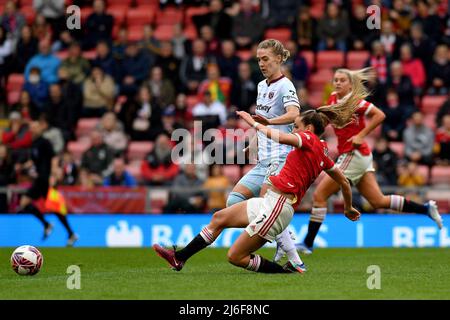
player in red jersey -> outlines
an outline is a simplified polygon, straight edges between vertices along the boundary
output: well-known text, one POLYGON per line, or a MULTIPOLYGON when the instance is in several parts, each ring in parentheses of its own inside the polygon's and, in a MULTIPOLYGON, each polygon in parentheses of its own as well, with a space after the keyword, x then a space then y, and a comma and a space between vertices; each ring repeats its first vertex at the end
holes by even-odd
MULTIPOLYGON (((370 94, 363 84, 374 76, 370 68, 353 71, 346 69, 339 69, 335 72, 333 82, 335 90, 331 95, 328 101, 328 107, 332 109, 334 105, 343 101, 354 91, 358 91, 358 96, 363 98, 358 103, 353 118, 350 122, 339 125, 332 124, 338 140, 338 148, 339 156, 336 163, 347 178, 367 200, 374 209, 382 208, 395 210, 401 212, 408 212, 426 214, 437 223, 438 227, 442 229, 442 219, 438 211, 435 201, 430 201, 425 204, 418 204, 399 195, 384 195, 377 182, 372 164, 372 154, 370 148, 363 139, 382 123, 385 117, 384 113, 373 104, 363 99, 370 94), (366 116, 370 120, 367 124, 365 120, 366 116)), ((339 191, 339 186, 331 177, 325 176, 316 189, 314 193, 313 207, 311 212, 308 232, 303 243, 297 246, 300 251, 305 254, 311 254, 314 240, 327 213, 327 201, 329 197, 339 191)), ((274 260, 278 261, 283 254, 278 249, 274 260)))
POLYGON ((254 252, 260 248, 268 241, 272 241, 289 225, 294 213, 293 204, 300 201, 309 187, 323 170, 342 188, 345 204, 345 214, 352 221, 359 219, 360 213, 352 207, 351 185, 342 173, 328 156, 326 146, 318 137, 322 134, 328 119, 324 114, 313 110, 295 118, 295 125, 298 130, 293 133, 283 133, 278 130, 269 128, 255 121, 248 113, 241 111, 237 113, 247 122, 269 138, 284 144, 296 147, 288 155, 284 166, 279 174, 269 177, 269 187, 263 198, 253 198, 233 205, 215 213, 210 222, 186 247, 178 251, 165 249, 155 243, 153 247, 158 254, 167 261, 177 271, 181 270, 187 260, 194 254, 211 244, 225 228, 238 227, 246 227, 228 252, 228 259, 231 264, 257 272, 268 273, 305 272, 305 264, 297 264, 289 261, 283 266, 265 259, 254 252))

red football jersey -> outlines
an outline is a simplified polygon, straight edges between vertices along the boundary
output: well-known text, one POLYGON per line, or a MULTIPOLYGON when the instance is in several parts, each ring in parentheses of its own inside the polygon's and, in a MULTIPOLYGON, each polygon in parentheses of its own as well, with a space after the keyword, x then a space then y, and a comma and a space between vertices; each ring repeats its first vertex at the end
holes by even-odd
MULTIPOLYGON (((355 148, 351 141, 347 140, 356 135, 365 128, 365 116, 370 110, 373 106, 373 104, 365 100, 361 100, 358 108, 353 117, 353 120, 343 128, 339 128, 333 127, 335 133, 338 139, 338 146, 337 146, 339 155, 353 151, 355 148)), ((357 149, 361 154, 366 156, 370 154, 371 152, 370 148, 366 142, 363 142, 357 149)), ((334 91, 330 96, 328 100, 328 104, 336 104, 338 101, 337 95, 334 91)))
POLYGON ((285 163, 279 174, 274 176, 269 177, 270 182, 278 189, 283 192, 295 194, 299 203, 307 190, 323 170, 331 170, 334 166, 334 162, 328 156, 328 150, 325 142, 320 140, 317 136, 309 131, 298 131, 294 133, 299 139, 299 146, 291 151, 288 155, 285 163))

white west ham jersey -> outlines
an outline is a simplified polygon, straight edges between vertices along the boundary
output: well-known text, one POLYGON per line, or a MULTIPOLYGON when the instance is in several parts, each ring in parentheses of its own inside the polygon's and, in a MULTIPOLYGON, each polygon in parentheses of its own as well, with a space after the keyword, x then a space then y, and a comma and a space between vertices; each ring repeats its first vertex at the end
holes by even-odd
MULTIPOLYGON (((269 119, 280 116, 286 113, 285 107, 292 106, 300 107, 295 88, 292 82, 284 76, 273 81, 268 85, 265 79, 258 84, 258 92, 257 99, 256 114, 269 119)), ((258 131, 258 160, 261 161, 268 159, 277 159, 288 154, 292 149, 294 148, 288 145, 280 144, 268 138, 262 133, 258 131)), ((295 125, 293 124, 277 125, 269 125, 268 127, 276 129, 286 133, 291 133, 295 125)))

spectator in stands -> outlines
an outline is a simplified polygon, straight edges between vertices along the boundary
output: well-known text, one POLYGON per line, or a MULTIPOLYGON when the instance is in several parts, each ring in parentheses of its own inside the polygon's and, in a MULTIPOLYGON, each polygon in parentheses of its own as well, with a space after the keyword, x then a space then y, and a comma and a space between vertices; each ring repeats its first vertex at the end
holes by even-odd
POLYGON ((18 111, 24 119, 29 120, 32 118, 36 119, 39 115, 39 111, 35 105, 32 101, 30 95, 27 91, 23 90, 20 94, 19 102, 12 107, 12 111, 18 111))
POLYGON ((237 49, 250 49, 253 42, 254 43, 258 43, 262 39, 265 26, 265 22, 261 16, 262 15, 253 8, 253 4, 251 0, 240 0, 240 10, 237 16, 233 17, 232 28, 232 38, 236 41, 237 49))
POLYGON ((110 42, 114 23, 114 17, 105 11, 105 2, 102 0, 95 0, 93 3, 93 8, 94 12, 88 17, 85 28, 86 32, 85 44, 85 48, 88 49, 94 48, 99 41, 104 40, 110 42))
POLYGON ((105 113, 98 124, 96 129, 102 134, 105 144, 113 151, 115 155, 121 155, 126 149, 128 144, 128 140, 126 135, 122 124, 117 118, 114 112, 110 111, 105 113))
POLYGON ((26 25, 21 29, 21 34, 18 42, 15 54, 14 65, 14 70, 19 73, 23 73, 28 62, 38 51, 38 41, 36 37, 32 34, 32 30, 30 26, 26 25))
POLYGON ((266 18, 266 27, 271 28, 281 27, 286 26, 292 26, 294 22, 298 7, 298 1, 286 0, 278 0, 276 1, 268 1, 268 16, 264 18, 266 18))
POLYGON ((304 112, 312 109, 316 109, 309 103, 309 95, 308 91, 306 87, 299 87, 297 90, 297 94, 301 108, 301 112, 304 112))
POLYGON ((106 111, 111 110, 115 94, 115 84, 112 77, 104 73, 102 69, 98 67, 93 67, 90 76, 84 81, 83 90, 83 96, 84 100, 82 114, 83 117, 101 117, 106 111))
POLYGON ((310 15, 310 6, 302 5, 297 12, 293 38, 296 42, 300 50, 312 50, 317 47, 317 38, 316 34, 317 26, 317 20, 310 15))
POLYGON ((38 39, 39 43, 41 41, 47 41, 51 42, 52 40, 52 30, 51 26, 46 20, 44 16, 40 14, 37 14, 32 25, 32 28, 33 36, 38 39))
POLYGON ((24 85, 23 90, 29 93, 32 101, 37 108, 38 113, 44 112, 46 107, 45 106, 48 101, 49 95, 49 87, 47 83, 42 79, 41 75, 41 71, 38 67, 34 67, 30 69, 29 76, 24 85))
POLYGON ((77 122, 81 115, 82 110, 83 96, 80 86, 73 83, 69 78, 69 74, 66 68, 60 67, 58 71, 59 85, 64 108, 56 110, 52 112, 53 124, 63 130, 66 140, 73 140, 75 129, 77 122))
POLYGON ((246 61, 249 63, 251 69, 252 79, 257 83, 265 79, 260 70, 259 64, 256 57, 257 53, 258 43, 256 43, 252 45, 250 60, 246 61))
POLYGON ((90 177, 96 185, 103 185, 103 178, 109 175, 112 171, 112 164, 114 153, 104 142, 101 132, 97 130, 93 130, 90 135, 91 141, 91 145, 89 149, 82 155, 81 167, 87 170, 90 177))
POLYGON ((21 33, 22 28, 26 25, 26 20, 22 13, 17 10, 16 4, 13 0, 8 0, 5 5, 3 15, 0 15, 0 27, 4 28, 5 31, 11 35, 13 40, 16 42, 19 40, 21 33))
POLYGON ((70 47, 72 43, 76 41, 69 31, 65 30, 60 33, 59 39, 52 43, 51 50, 54 53, 61 51, 69 50, 70 47))
POLYGON ((340 11, 339 7, 334 3, 328 3, 327 6, 326 13, 320 20, 318 24, 317 32, 318 38, 318 51, 327 50, 339 50, 345 52, 347 49, 346 40, 350 33, 348 17, 346 12, 340 11))
POLYGON ((150 90, 154 102, 163 108, 175 102, 175 89, 170 80, 166 79, 164 76, 162 68, 156 64, 151 70, 148 79, 144 81, 144 85, 148 86, 150 90))
POLYGON ((150 152, 142 162, 141 165, 141 172, 145 185, 171 185, 179 170, 178 165, 173 162, 171 158, 172 146, 170 139, 166 134, 160 134, 156 140, 154 150, 150 152))
POLYGON ((393 89, 389 89, 387 95, 387 106, 381 106, 381 110, 385 113, 386 117, 382 125, 382 130, 383 134, 387 137, 389 141, 401 141, 403 136, 403 132, 406 127, 406 123, 415 110, 414 106, 402 104, 399 99, 397 92, 393 89))
POLYGON ((437 146, 437 163, 443 165, 450 165, 450 114, 446 114, 442 120, 442 127, 438 128, 436 132, 436 138, 435 142, 437 146))
POLYGON ((208 191, 207 204, 207 211, 214 211, 222 209, 226 207, 227 189, 231 186, 228 178, 223 173, 223 166, 218 164, 213 164, 210 168, 210 174, 208 178, 204 183, 203 188, 208 191))
POLYGON ((169 200, 163 211, 169 213, 198 213, 202 212, 205 204, 205 195, 202 188, 203 183, 204 182, 197 177, 196 172, 195 164, 189 164, 185 166, 184 170, 177 175, 173 183, 172 188, 179 188, 180 190, 171 191, 169 200))
POLYGON ((419 23, 414 23, 411 28, 410 32, 410 36, 411 40, 410 43, 413 54, 414 57, 420 59, 426 69, 429 68, 433 55, 435 44, 429 39, 427 35, 423 33, 422 25, 419 23))
MULTIPOLYGON (((5 130, 0 129, 1 143, 6 145, 9 148, 13 150, 23 150, 31 147, 32 141, 32 136, 27 122, 23 120, 23 119, 20 113, 16 111, 14 111, 9 114, 9 119, 10 123, 8 128, 5 130)), ((15 156, 15 154, 12 155, 15 156)))
POLYGON ((221 44, 221 54, 217 58, 217 63, 219 67, 221 76, 231 79, 232 81, 236 81, 238 74, 238 67, 241 61, 241 60, 236 54, 236 50, 234 42, 231 40, 224 40, 221 44))
POLYGON ((161 67, 162 71, 165 76, 172 84, 176 90, 181 90, 179 76, 179 70, 181 61, 174 55, 172 42, 168 41, 162 41, 161 44, 160 55, 156 59, 155 65, 161 67))
POLYGON ((113 171, 110 175, 105 178, 103 182, 103 186, 117 186, 136 187, 137 183, 135 179, 126 169, 126 165, 125 161, 122 157, 118 157, 113 160, 113 171))
POLYGON ((403 69, 403 74, 409 76, 411 79, 414 89, 416 95, 420 95, 423 90, 425 83, 426 79, 426 75, 424 67, 422 61, 412 56, 411 46, 408 44, 403 44, 400 49, 400 57, 403 69))
POLYGON ((444 95, 449 92, 450 84, 450 68, 449 51, 447 45, 442 44, 436 47, 431 65, 428 71, 428 95, 444 95))
POLYGON ((400 169, 400 174, 398 180, 398 185, 402 187, 417 187, 425 185, 426 181, 424 176, 418 171, 418 166, 416 162, 408 162, 404 167, 400 169))
POLYGON ((180 60, 183 59, 186 54, 188 48, 187 48, 189 44, 190 43, 186 37, 183 32, 183 28, 181 24, 177 23, 178 24, 174 24, 173 29, 174 32, 172 38, 171 37, 171 42, 173 46, 173 56, 180 60))
POLYGON ((200 39, 193 40, 192 50, 192 54, 185 57, 182 61, 180 68, 180 78, 185 91, 186 90, 189 93, 197 93, 200 82, 206 78, 207 65, 211 59, 206 54, 206 45, 204 41, 200 39))
POLYGON ((203 98, 201 102, 197 103, 194 107, 192 111, 193 116, 199 119, 203 117, 216 116, 218 120, 218 122, 215 120, 211 120, 212 123, 207 124, 205 119, 203 123, 204 129, 216 127, 221 124, 225 124, 227 115, 226 108, 224 104, 219 101, 213 99, 211 92, 207 89, 203 94, 203 98))
POLYGON ((292 80, 296 87, 305 87, 308 80, 309 74, 309 68, 306 60, 303 56, 301 52, 299 52, 297 45, 294 41, 290 40, 285 44, 286 48, 290 53, 290 57, 284 65, 289 69, 292 75, 292 80))
POLYGON ((139 46, 143 51, 143 52, 147 54, 150 60, 150 64, 153 65, 155 61, 156 57, 156 56, 160 54, 160 46, 161 46, 160 42, 154 35, 154 28, 150 25, 148 24, 143 26, 143 39, 139 42, 139 46))
POLYGON ((392 8, 390 8, 389 13, 389 17, 393 22, 397 28, 399 36, 406 36, 411 26, 412 21, 414 13, 411 6, 406 5, 405 1, 401 0, 393 0, 392 4, 392 8))
POLYGON ((192 114, 188 112, 188 108, 186 95, 184 93, 180 93, 176 96, 175 105, 175 118, 176 122, 180 123, 183 127, 188 128, 192 125, 192 114))
POLYGON ((432 130, 424 125, 423 120, 423 114, 419 111, 413 112, 412 119, 411 123, 405 130, 403 134, 403 140, 405 144, 405 155, 408 160, 414 162, 421 164, 427 165, 431 172, 431 168, 433 164, 433 148, 434 134, 432 130))
POLYGON ((151 62, 149 58, 138 46, 136 42, 130 42, 126 48, 125 52, 125 56, 121 63, 121 75, 120 90, 121 94, 129 96, 134 96, 137 92, 139 87, 148 75, 148 71, 151 67, 151 62))
POLYGON ((14 51, 14 44, 13 40, 9 38, 4 27, 0 26, 0 91, 0 95, 3 89, 6 85, 6 81, 9 73, 12 71, 11 66, 9 61, 14 51))
POLYGON ((450 114, 450 91, 447 99, 439 109, 436 116, 436 127, 440 127, 442 124, 442 120, 445 115, 450 114))
POLYGON ((59 84, 54 84, 50 86, 50 97, 49 101, 46 105, 45 110, 45 114, 46 114, 50 124, 58 128, 63 132, 63 136, 65 141, 69 141, 73 136, 73 131, 75 127, 73 116, 71 116, 74 111, 70 102, 63 97, 61 87, 59 84))
POLYGON ((162 132, 168 135, 168 136, 172 136, 172 134, 175 130, 183 128, 182 124, 178 123, 176 119, 176 110, 174 105, 170 105, 163 109, 162 114, 161 120, 162 126, 162 132))
POLYGON ((111 52, 110 47, 107 41, 101 40, 103 41, 98 42, 96 48, 96 54, 97 54, 95 59, 90 62, 92 66, 100 67, 103 71, 105 73, 109 75, 114 78, 116 78, 116 70, 117 72, 116 62, 113 57, 111 52))
POLYGON ((350 14, 350 27, 351 33, 349 39, 349 47, 353 50, 363 50, 369 47, 375 36, 373 30, 368 29, 367 26, 366 7, 362 4, 356 4, 353 10, 353 14, 350 14))
POLYGON ((33 0, 33 7, 37 13, 45 17, 46 21, 50 24, 52 28, 53 37, 52 41, 58 38, 60 33, 66 28, 65 13, 66 15, 65 8, 65 0, 54 0, 50 1, 46 0, 33 0))
MULTIPOLYGON (((14 183, 15 179, 15 172, 14 168, 9 151, 6 145, 0 143, 0 187, 4 188, 10 184, 14 183)), ((5 191, 0 194, 0 212, 4 213, 9 212, 7 194, 5 191)))
POLYGON ((33 67, 39 68, 41 72, 41 77, 43 81, 49 84, 57 83, 58 79, 58 75, 57 72, 61 62, 59 58, 50 53, 50 43, 46 40, 39 42, 39 53, 32 58, 31 59, 26 66, 25 71, 25 78, 29 79, 30 72, 33 67))
POLYGON ((84 189, 90 190, 94 189, 96 185, 100 185, 98 181, 98 178, 90 174, 88 170, 84 168, 81 167, 79 171, 78 179, 76 185, 80 186, 84 189))
POLYGON ((399 96, 400 102, 402 104, 411 105, 415 106, 414 95, 414 88, 410 76, 403 73, 403 68, 402 64, 398 61, 393 61, 390 66, 390 74, 388 78, 387 84, 387 88, 391 88, 395 89, 399 96))
POLYGON ((61 66, 66 68, 68 72, 69 76, 69 80, 78 85, 80 85, 85 79, 89 73, 90 69, 90 64, 87 59, 83 58, 81 54, 81 46, 75 42, 70 45, 68 52, 68 57, 62 62, 61 66))
MULTIPOLYGON (((125 26, 121 26, 119 30, 117 36, 117 37, 113 44, 112 49, 113 58, 119 62, 120 62, 124 59, 125 55, 125 51, 128 45, 128 30, 125 26)), ((116 80, 118 79, 117 77, 116 80)))
POLYGON ((59 156, 58 163, 58 181, 61 181, 63 185, 70 185, 72 186, 76 184, 78 179, 78 173, 79 169, 72 155, 69 151, 65 151, 59 156))
POLYGON ((370 55, 366 63, 366 67, 372 67, 375 71, 377 75, 377 79, 379 83, 383 85, 387 82, 388 76, 388 68, 391 63, 389 56, 385 53, 385 49, 381 42, 377 40, 377 41, 372 42, 371 51, 370 55))
POLYGON ((206 46, 206 54, 212 57, 214 57, 214 61, 221 53, 221 49, 220 40, 215 36, 214 31, 212 27, 208 25, 205 25, 201 27, 200 32, 200 39, 204 41, 206 46))
POLYGON ((209 4, 209 12, 201 15, 196 15, 192 17, 192 19, 199 33, 202 26, 207 25, 211 26, 214 30, 214 34, 221 40, 230 38, 231 34, 232 22, 232 18, 224 11, 222 0, 211 0, 209 4))
POLYGON ((39 118, 39 123, 42 128, 42 133, 43 137, 47 139, 51 144, 53 149, 54 155, 59 155, 63 150, 65 145, 65 141, 62 133, 60 129, 53 126, 49 123, 49 120, 47 115, 46 114, 42 114, 39 118))
POLYGON ((386 19, 381 25, 381 30, 380 41, 384 47, 386 53, 390 59, 394 59, 398 58, 398 51, 400 47, 402 41, 400 37, 394 32, 394 27, 392 21, 386 19))
POLYGON ((231 105, 236 107, 239 110, 249 111, 252 105, 254 105, 256 101, 257 91, 257 84, 251 77, 251 72, 250 65, 246 62, 240 62, 238 69, 238 79, 232 83, 231 96, 231 105))
POLYGON ((423 26, 423 30, 426 35, 435 43, 439 42, 442 33, 441 28, 441 21, 440 17, 436 14, 436 4, 430 1, 431 2, 424 1, 422 0, 417 2, 416 9, 417 7, 417 13, 414 19, 414 23, 419 23, 423 26))
POLYGON ((161 110, 158 104, 153 101, 149 88, 146 86, 142 86, 135 98, 128 98, 126 102, 123 106, 116 106, 116 112, 119 118, 124 124, 126 133, 130 134, 132 140, 142 141, 149 140, 154 140, 161 131, 161 110))
POLYGON ((375 146, 373 152, 373 159, 376 166, 376 174, 378 183, 382 186, 397 186, 397 169, 398 157, 396 153, 389 147, 389 143, 385 137, 381 137, 376 140, 375 146))
POLYGON ((217 64, 209 64, 207 68, 207 79, 201 82, 198 91, 199 98, 200 100, 205 91, 210 91, 213 101, 217 101, 226 105, 229 105, 230 101, 231 86, 232 82, 230 78, 224 77, 221 76, 219 68, 217 64))

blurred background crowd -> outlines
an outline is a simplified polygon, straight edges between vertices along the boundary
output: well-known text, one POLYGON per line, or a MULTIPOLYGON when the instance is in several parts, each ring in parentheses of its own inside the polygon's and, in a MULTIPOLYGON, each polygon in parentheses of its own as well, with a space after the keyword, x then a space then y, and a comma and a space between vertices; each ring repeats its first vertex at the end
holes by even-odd
MULTIPOLYGON (((388 0, 384 1, 230 0, 7 0, 0 1, 0 186, 26 185, 30 180, 29 170, 24 170, 33 138, 28 126, 31 120, 38 120, 45 137, 50 140, 56 155, 52 170, 60 185, 74 185, 90 188, 101 186, 140 186, 192 188, 192 192, 170 192, 170 199, 154 212, 200 212, 225 207, 226 192, 251 168, 251 164, 191 165, 172 159, 171 152, 175 144, 170 138, 173 131, 182 128, 192 131, 194 120, 202 120, 203 130, 216 127, 222 134, 213 141, 224 146, 228 138, 236 148, 224 151, 224 158, 235 160, 237 148, 245 146, 244 138, 226 134, 226 129, 252 130, 235 117, 235 110, 245 110, 254 114, 258 82, 263 79, 255 57, 257 44, 266 37, 281 40, 292 56, 283 67, 283 73, 294 82, 303 110, 324 105, 332 89, 333 70, 342 66, 355 69, 370 65, 377 71, 377 80, 370 84, 373 93, 369 100, 384 111, 387 117, 382 126, 366 139, 373 148, 378 180, 383 187, 450 186, 450 9, 447 1, 388 0), (380 8, 381 29, 368 29, 366 8, 373 4, 380 8), (81 18, 81 28, 69 30, 66 23, 75 17, 81 18), (66 13, 66 8, 73 4, 81 8, 80 12, 66 13)), ((188 151, 181 156, 190 158, 203 153, 205 144, 194 139, 184 139, 188 151)), ((7 212, 12 209, 4 192, 0 196, 0 212, 7 212)), ((336 139, 328 129, 325 136, 335 156, 336 139)))

